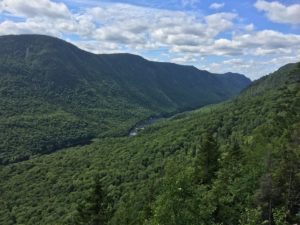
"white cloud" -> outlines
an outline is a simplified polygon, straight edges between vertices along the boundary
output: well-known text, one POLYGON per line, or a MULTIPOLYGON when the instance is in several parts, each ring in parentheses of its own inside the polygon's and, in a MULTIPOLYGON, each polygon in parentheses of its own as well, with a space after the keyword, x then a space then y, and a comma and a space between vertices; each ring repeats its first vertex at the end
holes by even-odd
POLYGON ((300 35, 292 34, 283 34, 283 33, 271 30, 262 30, 264 31, 259 31, 255 33, 249 34, 244 34, 233 38, 233 41, 239 43, 242 48, 257 49, 259 48, 268 50, 272 50, 279 53, 281 49, 288 50, 299 49, 300 45, 300 35))
POLYGON ((59 36, 59 32, 50 24, 43 23, 43 21, 42 20, 34 19, 30 19, 25 22, 13 23, 15 22, 9 21, 5 21, 0 24, 0 35, 13 34, 43 34, 55 36, 59 36))
POLYGON ((254 24, 252 23, 250 24, 249 24, 245 26, 245 30, 249 32, 254 30, 255 28, 254 24))
POLYGON ((245 65, 245 61, 243 59, 239 58, 231 58, 233 59, 226 60, 223 62, 224 64, 233 65, 237 66, 244 67, 248 68, 250 66, 249 63, 246 63, 245 65))
POLYGON ((122 49, 120 45, 113 43, 108 43, 100 41, 90 40, 79 40, 81 41, 66 40, 72 43, 82 49, 84 49, 90 52, 93 52, 97 54, 105 52, 106 53, 118 53, 122 51, 122 49))
MULTIPOLYGON (((178 48, 179 53, 188 53, 180 47, 197 49, 211 44, 216 36, 222 32, 233 29, 233 21, 238 15, 231 13, 218 13, 198 18, 195 14, 183 12, 149 8, 117 3, 118 4, 105 4, 83 10, 79 13, 72 13, 67 17, 49 18, 32 12, 30 15, 26 10, 15 10, 15 6, 6 11, 14 16, 27 13, 29 15, 22 21, 5 21, 0 24, 0 34, 13 34, 30 33, 49 34, 53 36, 63 37, 66 35, 78 35, 77 41, 70 41, 82 48, 89 51, 97 53, 109 53, 119 51, 136 52, 162 48, 166 49, 167 52, 173 48, 178 48)), ((176 62, 193 62, 193 56, 184 56, 176 57, 172 56, 176 62)), ((65 12, 71 12, 67 8, 65 12)))
MULTIPOLYGON (((202 46, 201 48, 195 49, 195 53, 200 52, 206 55, 222 55, 227 56, 248 55, 257 56, 268 55, 272 55, 276 56, 284 54, 292 54, 300 50, 300 35, 290 34, 285 34, 278 32, 270 30, 264 30, 262 31, 253 32, 250 34, 246 33, 246 34, 233 35, 231 39, 216 39, 211 45, 207 46, 202 46)), ((182 49, 183 51, 188 49, 182 49)), ((177 52, 181 50, 177 50, 177 52)))
MULTIPOLYGON (((42 0, 40 4, 45 6, 50 5, 46 12, 39 11, 37 0, 30 1, 29 3, 19 0, 4 0, 1 5, 4 10, 14 16, 22 15, 26 16, 25 21, 17 22, 7 21, 0 23, 0 34, 39 33, 49 34, 61 37, 66 34, 78 35, 82 39, 89 39, 90 42, 80 45, 87 47, 92 51, 91 44, 100 42, 107 46, 123 45, 123 49, 150 49, 162 47, 171 49, 176 48, 180 49, 180 46, 197 47, 213 43, 214 38, 222 32, 229 30, 233 28, 233 21, 238 15, 231 13, 218 13, 199 18, 192 13, 142 7, 119 3, 111 4, 103 4, 96 7, 88 8, 80 13, 70 13, 70 10, 64 5, 46 0, 42 0), (55 17, 47 18, 46 16, 50 17, 53 9, 58 13, 64 15, 69 15, 66 17, 55 17)), ((98 52, 97 45, 96 47, 94 52, 98 52)), ((195 1, 189 1, 189 3, 195 3, 195 1)))
POLYGON ((218 3, 214 2, 216 3, 212 3, 209 8, 212 9, 218 10, 219 9, 223 8, 225 5, 225 3, 218 3))
POLYGON ((255 7, 259 10, 265 12, 267 17, 272 21, 274 22, 281 23, 291 24, 293 25, 300 24, 300 4, 295 4, 287 6, 280 3, 276 1, 270 2, 263 0, 259 0, 255 3, 255 7))
POLYGON ((199 0, 181 0, 183 6, 193 6, 201 1, 199 0))
POLYGON ((233 21, 237 16, 237 14, 231 13, 217 13, 205 17, 205 20, 208 26, 208 30, 213 33, 214 33, 214 36, 233 27, 233 21))
POLYGON ((12 14, 16 16, 23 16, 31 18, 32 17, 38 17, 59 18, 65 18, 70 16, 71 14, 66 5, 62 3, 58 3, 48 0, 32 0, 28 1, 20 0, 1 0, 0 5, 0 12, 7 12, 12 14))
POLYGON ((149 48, 149 46, 162 47, 181 46, 185 45, 192 46, 197 46, 203 43, 211 42, 215 36, 226 30, 230 30, 233 25, 233 21, 237 15, 232 13, 216 13, 200 19, 193 14, 183 12, 139 7, 126 4, 115 4, 108 6, 99 6, 88 10, 87 14, 92 15, 95 21, 100 21, 104 25, 97 28, 93 37, 98 40, 115 43, 125 44, 134 49, 137 44, 141 49, 143 45, 149 48))
POLYGON ((170 60, 171 62, 179 64, 184 64, 184 65, 193 63, 197 62, 197 60, 195 56, 186 54, 185 55, 173 58, 170 60))

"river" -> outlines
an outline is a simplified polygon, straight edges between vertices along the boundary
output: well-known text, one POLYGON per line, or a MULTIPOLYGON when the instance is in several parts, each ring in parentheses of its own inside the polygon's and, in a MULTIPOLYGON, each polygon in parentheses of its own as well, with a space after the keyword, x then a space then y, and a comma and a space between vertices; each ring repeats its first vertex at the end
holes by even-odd
MULTIPOLYGON (((136 136, 139 132, 143 130, 148 126, 160 120, 167 120, 178 119, 186 116, 190 113, 193 112, 198 109, 202 109, 205 107, 211 107, 211 105, 208 105, 204 106, 200 106, 197 108, 191 109, 187 109, 184 111, 171 113, 159 116, 153 116, 143 121, 138 122, 128 133, 128 136, 136 136)), ((211 109, 210 109, 211 111, 213 110, 211 109)))
POLYGON ((128 135, 131 136, 135 136, 139 133, 137 132, 144 130, 146 126, 148 126, 152 124, 161 119, 166 119, 163 117, 150 117, 150 118, 137 124, 136 126, 131 129, 128 135))
POLYGON ((185 115, 187 113, 192 111, 189 110, 187 111, 185 111, 169 115, 153 117, 151 117, 146 120, 140 122, 134 127, 129 131, 128 136, 136 136, 139 132, 143 130, 148 126, 158 121, 159 120, 167 120, 171 119, 178 118, 181 116, 185 115))

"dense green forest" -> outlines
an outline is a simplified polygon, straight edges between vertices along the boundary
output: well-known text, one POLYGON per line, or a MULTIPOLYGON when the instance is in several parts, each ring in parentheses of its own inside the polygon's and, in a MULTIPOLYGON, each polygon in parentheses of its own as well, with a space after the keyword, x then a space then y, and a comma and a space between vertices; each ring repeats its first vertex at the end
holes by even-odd
POLYGON ((288 65, 254 83, 237 97, 227 102, 208 106, 161 121, 149 126, 134 137, 102 137, 89 145, 73 147, 48 155, 38 156, 23 162, 2 166, 0 172, 0 224, 10 225, 15 224, 67 225, 76 224, 142 225, 260 225, 264 224, 273 225, 295 224, 300 222, 300 64, 300 63, 288 65))
POLYGON ((174 64, 148 61, 139 56, 127 54, 97 55, 86 52, 64 41, 52 37, 37 35, 0 36, 0 164, 6 164, 26 160, 35 155, 52 152, 67 147, 89 143, 93 138, 100 137, 122 136, 138 122, 154 115, 164 115, 190 109, 225 100, 237 94, 245 87, 250 84, 250 80, 243 75, 235 74, 212 74, 206 71, 201 71, 191 66, 182 66, 174 64))

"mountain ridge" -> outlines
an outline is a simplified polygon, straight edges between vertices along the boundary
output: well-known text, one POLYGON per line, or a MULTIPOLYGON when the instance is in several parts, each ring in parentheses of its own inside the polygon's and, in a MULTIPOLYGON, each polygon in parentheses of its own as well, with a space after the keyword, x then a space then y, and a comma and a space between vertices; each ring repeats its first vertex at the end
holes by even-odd
POLYGON ((73 45, 60 39, 42 35, 13 35, 0 37, 0 159, 1 163, 15 162, 29 157, 36 154, 50 153, 59 149, 88 141, 96 137, 125 135, 136 123, 151 116, 166 114, 187 110, 226 100, 236 95, 251 82, 248 78, 241 76, 218 75, 199 70, 195 67, 149 61, 139 56, 127 54, 97 55, 84 51, 73 45))

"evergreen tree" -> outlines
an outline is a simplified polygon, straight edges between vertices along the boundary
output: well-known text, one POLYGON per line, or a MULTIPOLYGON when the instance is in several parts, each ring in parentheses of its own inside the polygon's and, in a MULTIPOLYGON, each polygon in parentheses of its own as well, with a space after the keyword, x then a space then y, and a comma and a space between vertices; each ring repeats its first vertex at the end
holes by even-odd
POLYGON ((76 218, 74 223, 77 225, 106 225, 109 219, 110 211, 110 202, 108 199, 98 176, 96 176, 92 190, 91 194, 87 197, 86 204, 82 205, 79 206, 77 210, 78 214, 76 218))
POLYGON ((206 183, 210 183, 213 178, 214 178, 214 174, 216 171, 218 167, 218 146, 217 142, 211 133, 205 133, 202 139, 202 142, 198 150, 197 155, 195 162, 195 176, 196 182, 205 184, 206 183))

